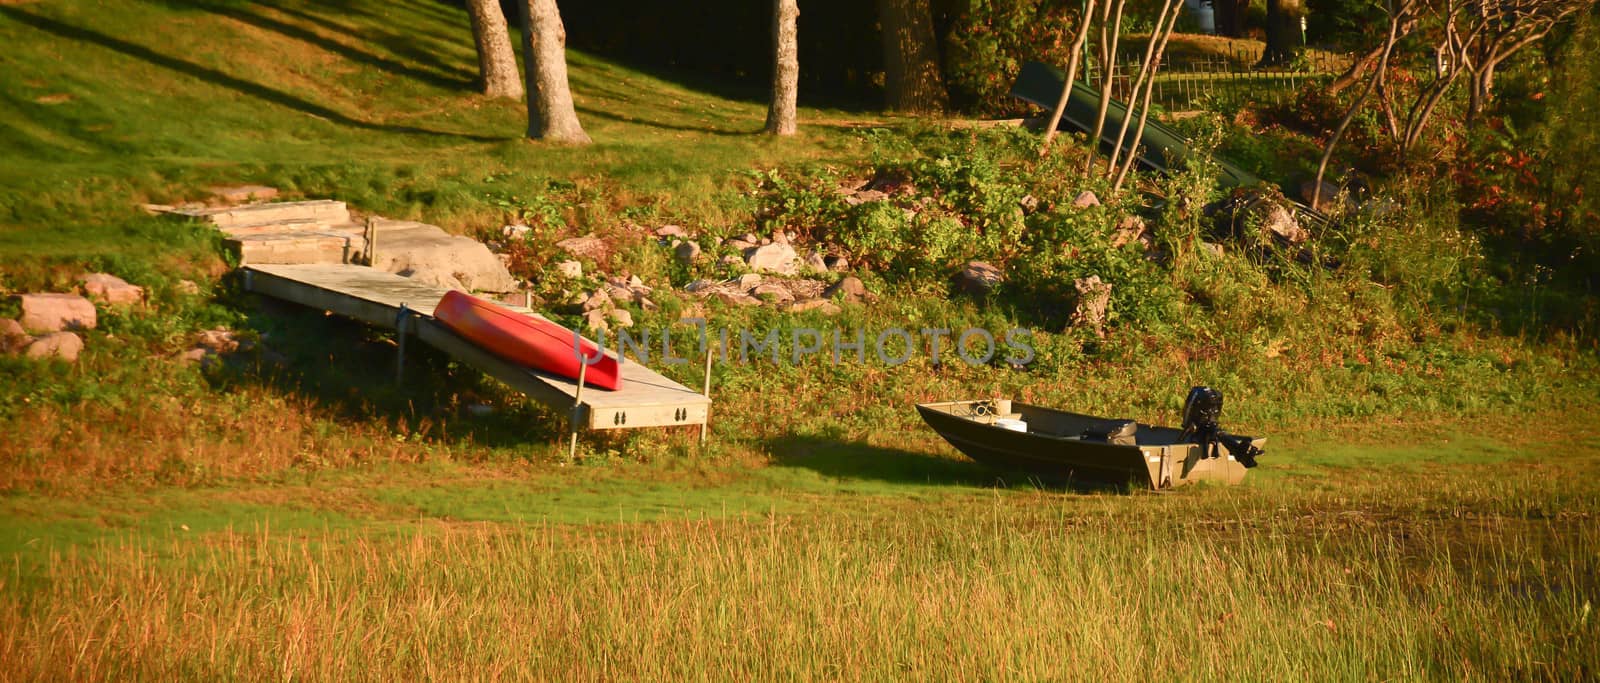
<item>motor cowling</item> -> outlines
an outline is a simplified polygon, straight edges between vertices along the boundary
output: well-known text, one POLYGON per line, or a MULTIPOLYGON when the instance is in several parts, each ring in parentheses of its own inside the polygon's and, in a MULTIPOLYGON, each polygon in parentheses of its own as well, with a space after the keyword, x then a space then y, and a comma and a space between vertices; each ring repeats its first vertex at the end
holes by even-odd
POLYGON ((1185 432, 1209 432, 1213 433, 1217 430, 1223 405, 1223 398, 1220 391, 1204 386, 1197 386, 1191 388, 1186 398, 1183 409, 1182 428, 1185 432))
POLYGON ((1220 391, 1204 386, 1195 386, 1190 389, 1183 407, 1182 430, 1185 441, 1202 445, 1206 457, 1220 457, 1219 445, 1248 469, 1256 466, 1256 457, 1262 455, 1263 451, 1252 444, 1252 439, 1228 434, 1220 429, 1219 423, 1224 399, 1220 391))

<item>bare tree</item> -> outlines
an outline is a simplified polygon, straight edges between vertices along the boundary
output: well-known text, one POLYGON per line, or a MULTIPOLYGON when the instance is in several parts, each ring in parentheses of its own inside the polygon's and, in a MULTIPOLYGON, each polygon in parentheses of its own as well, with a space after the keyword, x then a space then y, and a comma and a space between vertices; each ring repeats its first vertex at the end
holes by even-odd
POLYGON ((1467 118, 1469 123, 1475 121, 1483 108, 1492 100, 1495 75, 1500 64, 1519 51, 1542 40, 1562 20, 1580 10, 1594 5, 1594 0, 1478 0, 1478 8, 1473 17, 1473 23, 1481 27, 1476 40, 1462 46, 1461 56, 1470 76, 1467 118))
MULTIPOLYGON (((1138 126, 1134 128, 1132 141, 1127 145, 1126 155, 1121 168, 1117 169, 1115 149, 1108 173, 1114 172, 1112 187, 1113 193, 1121 188, 1138 157, 1138 148, 1147 124, 1156 75, 1167 44, 1174 30, 1183 6, 1183 0, 1169 0, 1163 14, 1158 16, 1155 33, 1150 36, 1151 45, 1147 49, 1145 63, 1141 71, 1141 82, 1136 83, 1122 127, 1125 132, 1133 113, 1134 99, 1138 97, 1140 84, 1144 88, 1142 102, 1138 102, 1139 112, 1138 126)), ((1117 141, 1127 139, 1120 132, 1117 141)))
POLYGON ((1315 209, 1319 208, 1325 174, 1335 147, 1358 112, 1382 82, 1388 66, 1389 59, 1397 43, 1415 24, 1413 13, 1419 0, 1391 0, 1387 9, 1389 16, 1387 37, 1381 45, 1376 57, 1376 70, 1374 76, 1368 80, 1367 86, 1346 111, 1324 148, 1315 178, 1311 206, 1315 209))
MULTIPOLYGON (((1360 81, 1378 61, 1382 53, 1392 46, 1386 41, 1376 45, 1352 62, 1345 72, 1335 78, 1325 89, 1328 94, 1336 94, 1360 81)), ((1398 34, 1402 37, 1410 34, 1417 24, 1417 14, 1409 10, 1404 21, 1398 28, 1398 34)), ((1403 3, 1414 10, 1417 4, 1416 2, 1403 3)))
POLYGON ((484 95, 494 98, 519 99, 524 92, 505 18, 499 0, 469 0, 467 4, 479 63, 479 86, 484 95))
POLYGON ((1127 0, 1106 0, 1101 16, 1098 53, 1100 70, 1102 77, 1094 129, 1089 138, 1089 153, 1086 158, 1085 173, 1092 170, 1103 132, 1116 74, 1116 58, 1124 9, 1127 0))
POLYGON ((1062 92, 1047 124, 1041 148, 1041 154, 1046 153, 1059 125, 1073 90, 1082 56, 1082 49, 1093 21, 1096 0, 1086 0, 1079 18, 1079 25, 1071 49, 1071 53, 1065 74, 1065 80, 1062 92))
POLYGON ((529 122, 527 134, 528 138, 573 144, 587 144, 591 141, 578 120, 569 86, 565 55, 565 32, 556 0, 517 0, 522 15, 529 122))
POLYGON ((930 0, 878 0, 879 14, 881 20, 887 103, 891 109, 922 113, 935 113, 944 111, 948 100, 939 63, 930 0))
POLYGON ((797 23, 799 12, 796 0, 774 0, 774 68, 771 99, 764 132, 775 135, 793 135, 797 130, 797 116, 798 56, 797 23))

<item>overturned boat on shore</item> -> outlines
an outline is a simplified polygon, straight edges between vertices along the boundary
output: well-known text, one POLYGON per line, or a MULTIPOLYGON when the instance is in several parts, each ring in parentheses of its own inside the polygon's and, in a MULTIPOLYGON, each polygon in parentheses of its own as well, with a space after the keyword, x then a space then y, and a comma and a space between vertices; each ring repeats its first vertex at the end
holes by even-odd
POLYGON ((1000 399, 991 399, 917 404, 917 409, 926 423, 955 448, 976 461, 1001 470, 1023 473, 1042 481, 1058 483, 1075 481, 1133 485, 1155 489, 1166 489, 1200 481, 1237 484, 1261 454, 1265 439, 1227 434, 1217 427, 1222 401, 1220 393, 1204 387, 1194 387, 1186 400, 1182 427, 1171 428, 1069 412, 1000 399))

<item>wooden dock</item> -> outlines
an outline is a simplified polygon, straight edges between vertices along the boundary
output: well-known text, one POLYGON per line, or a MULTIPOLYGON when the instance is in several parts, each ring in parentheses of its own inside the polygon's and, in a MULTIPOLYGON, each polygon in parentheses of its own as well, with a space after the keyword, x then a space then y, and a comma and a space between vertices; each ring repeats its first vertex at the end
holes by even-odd
MULTIPOLYGON (((487 352, 459 336, 432 317, 431 312, 448 290, 368 267, 343 264, 249 264, 242 268, 246 290, 323 310, 396 331, 402 358, 407 336, 413 336, 464 363, 478 369, 538 401, 572 415, 574 431, 689 425, 706 426, 711 402, 710 397, 675 382, 638 363, 619 359, 622 380, 620 389, 614 392, 587 386, 580 391, 576 381, 517 366, 487 352)), ((525 307, 505 306, 509 310, 536 317, 543 317, 525 307)))

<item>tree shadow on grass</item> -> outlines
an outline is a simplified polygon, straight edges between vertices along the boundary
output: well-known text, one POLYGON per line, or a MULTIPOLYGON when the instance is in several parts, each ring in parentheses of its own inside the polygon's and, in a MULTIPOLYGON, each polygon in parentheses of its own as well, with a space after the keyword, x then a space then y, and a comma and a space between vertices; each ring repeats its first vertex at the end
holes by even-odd
POLYGON ((238 77, 83 27, 70 25, 50 18, 26 12, 16 7, 0 5, 0 14, 18 22, 62 38, 92 44, 165 68, 277 105, 287 107, 336 124, 368 130, 403 134, 458 138, 484 142, 497 142, 515 138, 499 136, 485 136, 434 130, 419 127, 379 124, 358 119, 284 91, 238 77))
POLYGON ((765 126, 759 126, 750 130, 735 130, 714 128, 706 126, 682 125, 651 120, 640 117, 623 115, 600 109, 589 107, 580 106, 575 108, 584 116, 605 119, 621 123, 643 126, 667 130, 700 133, 722 136, 753 136, 763 132, 765 126))
POLYGON ((769 439, 763 445, 779 466, 807 469, 824 476, 842 479, 871 480, 897 484, 954 487, 1036 489, 1080 493, 1120 493, 1129 490, 1126 486, 1064 480, 1043 480, 1031 474, 997 470, 970 460, 950 458, 858 442, 848 442, 821 436, 809 435, 769 439))
POLYGON ((382 19, 346 6, 338 8, 333 17, 320 16, 270 0, 259 3, 281 13, 324 27, 341 32, 359 41, 379 45, 418 64, 431 64, 431 69, 416 68, 323 36, 304 27, 282 21, 257 11, 234 5, 217 5, 208 8, 211 12, 317 46, 355 62, 367 65, 391 74, 429 84, 443 89, 469 91, 474 88, 477 72, 439 60, 439 55, 420 44, 419 37, 387 32, 379 33, 367 32, 361 33, 331 20, 341 15, 363 14, 378 24, 386 24, 382 19))

